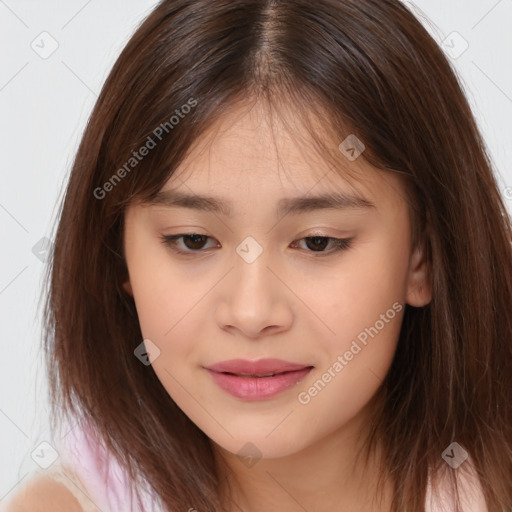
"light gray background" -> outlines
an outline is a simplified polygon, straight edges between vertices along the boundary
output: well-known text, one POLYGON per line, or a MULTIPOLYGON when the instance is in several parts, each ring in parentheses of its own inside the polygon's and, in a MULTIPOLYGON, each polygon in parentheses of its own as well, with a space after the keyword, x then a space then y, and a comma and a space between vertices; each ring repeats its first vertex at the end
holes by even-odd
MULTIPOLYGON (((0 365, 0 499, 12 490, 23 476, 36 465, 29 454, 44 440, 47 420, 46 386, 42 365, 39 299, 45 258, 44 236, 50 238, 72 161, 87 119, 103 83, 117 56, 140 22, 156 4, 156 0, 44 0, 0 0, 0 134, 0 219, 2 246, 0 264, 0 327, 2 334, 2 353, 0 365), (59 45, 48 58, 42 58, 32 47, 41 53, 51 49, 52 37, 59 45), (41 35, 45 30, 52 36, 41 35)), ((446 41, 444 48, 464 82, 467 94, 494 161, 501 190, 512 212, 512 197, 512 0, 417 0, 410 3, 438 42, 446 41)))

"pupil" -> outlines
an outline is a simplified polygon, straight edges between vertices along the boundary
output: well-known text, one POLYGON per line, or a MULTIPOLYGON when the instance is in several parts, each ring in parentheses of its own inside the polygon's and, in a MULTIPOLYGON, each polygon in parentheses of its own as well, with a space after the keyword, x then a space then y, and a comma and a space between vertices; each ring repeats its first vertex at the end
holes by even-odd
MULTIPOLYGON (((319 244, 321 245, 320 250, 325 249, 326 245, 327 245, 328 241, 326 237, 310 237, 308 240, 308 248, 312 248, 310 247, 309 246, 309 241, 313 241, 313 244, 319 244), (324 243, 321 242, 323 241, 324 243)), ((319 248, 317 247, 316 247, 317 249, 319 248)))
MULTIPOLYGON (((205 236, 203 235, 196 234, 192 235, 188 235, 184 237, 184 241, 186 246, 190 249, 200 249, 201 244, 201 240, 196 240, 198 239, 205 238, 205 236), (185 242, 188 240, 192 240, 190 239, 194 240, 192 242, 193 247, 191 247, 185 242), (195 244, 199 244, 199 247, 195 246, 195 244)), ((204 243, 204 239, 203 241, 203 245, 204 243)))

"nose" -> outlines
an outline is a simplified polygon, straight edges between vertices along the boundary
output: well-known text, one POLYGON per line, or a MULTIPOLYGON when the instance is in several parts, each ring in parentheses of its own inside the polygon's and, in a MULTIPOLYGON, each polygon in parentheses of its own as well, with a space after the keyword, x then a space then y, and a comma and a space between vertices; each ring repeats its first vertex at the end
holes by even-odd
POLYGON ((234 334, 239 333, 248 338, 255 339, 285 331, 293 324, 293 313, 290 298, 293 294, 288 287, 286 281, 269 259, 268 254, 264 252, 253 261, 249 262, 237 254, 234 260, 234 267, 225 278, 220 290, 221 296, 217 306, 216 315, 217 322, 220 328, 230 331, 234 334))

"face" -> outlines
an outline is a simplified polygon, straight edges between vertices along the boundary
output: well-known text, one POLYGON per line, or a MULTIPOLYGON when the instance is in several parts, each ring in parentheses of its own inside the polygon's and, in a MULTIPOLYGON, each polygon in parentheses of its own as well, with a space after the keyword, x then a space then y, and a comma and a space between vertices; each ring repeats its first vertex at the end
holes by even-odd
POLYGON ((340 151, 340 171, 333 170, 274 119, 272 128, 265 109, 257 104, 227 115, 201 143, 196 143, 183 163, 163 188, 159 203, 131 206, 126 210, 124 240, 129 279, 124 288, 134 299, 145 344, 150 353, 155 345, 160 352, 151 364, 163 386, 186 415, 221 448, 235 454, 255 450, 264 457, 273 458, 294 454, 346 427, 360 415, 387 373, 395 351, 406 302, 417 307, 430 301, 422 252, 411 248, 411 222, 399 176, 372 168, 362 157, 350 162, 340 151), (304 201, 328 194, 344 199, 335 205, 320 201, 304 201), (357 173, 357 183, 343 179, 343 167, 357 173), (219 204, 200 200, 202 196, 214 197, 219 204), (273 359, 259 366, 250 363, 273 359))

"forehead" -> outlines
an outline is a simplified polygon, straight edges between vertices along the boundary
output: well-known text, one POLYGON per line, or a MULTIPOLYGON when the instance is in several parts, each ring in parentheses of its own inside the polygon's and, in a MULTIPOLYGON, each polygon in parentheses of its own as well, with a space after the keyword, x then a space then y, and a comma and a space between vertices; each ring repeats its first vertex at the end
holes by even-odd
POLYGON ((200 187, 202 191, 225 187, 238 189, 248 187, 256 192, 280 187, 290 191, 321 190, 369 190, 375 182, 383 179, 383 173, 372 166, 361 157, 351 162, 338 148, 340 142, 330 129, 325 117, 321 117, 316 109, 298 114, 298 107, 292 108, 288 105, 270 106, 264 101, 245 101, 232 106, 221 116, 196 140, 191 145, 186 156, 163 188, 173 188, 185 182, 191 187, 200 187))
POLYGON ((273 109, 264 101, 244 101, 231 105, 197 138, 192 142, 186 155, 163 186, 154 200, 142 202, 141 206, 186 207, 230 216, 251 205, 275 211, 279 216, 283 213, 302 213, 316 209, 335 208, 363 212, 371 204, 378 211, 390 204, 393 209, 400 202, 409 200, 402 182, 395 173, 385 172, 372 166, 362 156, 351 161, 338 149, 339 139, 327 123, 326 118, 317 108, 306 112, 289 103, 273 109))

